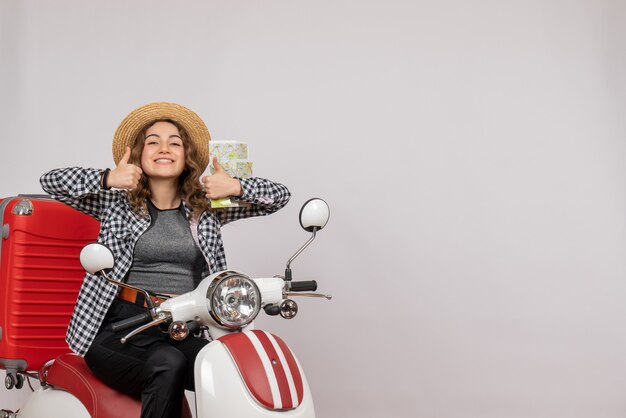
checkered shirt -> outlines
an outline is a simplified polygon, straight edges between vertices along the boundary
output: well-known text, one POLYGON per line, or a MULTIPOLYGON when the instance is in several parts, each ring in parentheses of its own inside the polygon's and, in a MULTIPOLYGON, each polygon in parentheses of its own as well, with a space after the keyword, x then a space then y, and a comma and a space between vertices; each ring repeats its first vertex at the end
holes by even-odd
MULTIPOLYGON (((97 169, 73 167, 53 170, 43 175, 40 180, 43 189, 55 199, 98 219, 100 223, 98 242, 106 245, 113 253, 116 262, 109 276, 117 280, 124 280, 133 262, 133 251, 138 238, 149 228, 151 218, 138 216, 131 208, 125 190, 103 190, 100 186, 101 170, 97 169)), ((260 178, 240 179, 243 191, 242 201, 252 203, 249 207, 230 208, 204 212, 197 221, 197 236, 201 251, 207 262, 202 276, 227 269, 226 261, 220 229, 222 225, 239 219, 270 214, 285 206, 289 200, 291 194, 284 185, 260 178)), ((95 337, 109 308, 117 294, 118 287, 101 278, 87 273, 84 278, 68 328, 66 338, 70 348, 79 355, 84 356, 95 337)), ((183 202, 187 215, 191 212, 188 206, 183 202)))

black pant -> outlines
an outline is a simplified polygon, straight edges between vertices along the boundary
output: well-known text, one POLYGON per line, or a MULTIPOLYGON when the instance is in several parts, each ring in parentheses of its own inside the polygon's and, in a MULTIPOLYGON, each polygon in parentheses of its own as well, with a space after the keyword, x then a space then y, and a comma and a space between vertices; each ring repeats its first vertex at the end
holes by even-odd
POLYGON ((192 337, 180 342, 175 342, 157 326, 147 330, 131 338, 124 345, 119 340, 131 330, 114 333, 111 329, 111 323, 145 312, 144 308, 128 302, 116 299, 109 310, 100 331, 85 356, 85 361, 95 375, 110 387, 141 400, 142 404, 141 418, 166 417, 180 417, 184 390, 194 390, 194 364, 197 354, 209 341, 192 337))

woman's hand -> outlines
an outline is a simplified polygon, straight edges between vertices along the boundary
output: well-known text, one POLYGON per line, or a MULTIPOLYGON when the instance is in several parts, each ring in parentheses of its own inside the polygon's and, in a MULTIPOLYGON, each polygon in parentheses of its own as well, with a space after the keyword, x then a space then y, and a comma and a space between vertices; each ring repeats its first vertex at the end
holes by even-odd
POLYGON ((202 177, 201 181, 203 185, 206 197, 213 200, 220 199, 232 196, 241 196, 243 191, 239 180, 231 177, 219 163, 217 157, 214 157, 213 161, 213 165, 215 169, 215 173, 212 175, 202 177))
POLYGON ((131 153, 131 148, 127 147, 125 154, 119 162, 116 168, 110 171, 107 180, 106 187, 115 187, 115 188, 131 190, 135 189, 139 183, 142 173, 141 168, 133 164, 128 163, 131 153))

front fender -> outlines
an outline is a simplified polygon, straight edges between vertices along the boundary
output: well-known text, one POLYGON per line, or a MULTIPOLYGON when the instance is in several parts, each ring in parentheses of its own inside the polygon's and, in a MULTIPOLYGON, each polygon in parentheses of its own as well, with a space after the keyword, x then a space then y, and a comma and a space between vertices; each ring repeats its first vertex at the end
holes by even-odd
POLYGON ((235 416, 256 417, 282 416, 287 417, 315 417, 310 390, 301 366, 287 345, 278 337, 260 330, 254 330, 224 336, 203 348, 196 359, 195 367, 196 400, 198 417, 231 417, 235 416))

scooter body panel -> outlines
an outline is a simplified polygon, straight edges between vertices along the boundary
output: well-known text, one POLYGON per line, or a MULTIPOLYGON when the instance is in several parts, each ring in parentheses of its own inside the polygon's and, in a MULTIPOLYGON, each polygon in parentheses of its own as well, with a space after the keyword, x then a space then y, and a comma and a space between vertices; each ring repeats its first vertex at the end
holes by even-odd
POLYGON ((90 414, 80 400, 71 394, 62 390, 50 387, 46 387, 35 390, 29 397, 26 402, 17 415, 18 418, 40 418, 44 417, 57 418, 90 418, 90 414))
POLYGON ((303 398, 296 409, 269 409, 261 405, 252 395, 244 382, 235 362, 225 345, 217 339, 202 349, 195 360, 196 411, 198 418, 210 417, 219 418, 246 417, 275 417, 298 418, 315 418, 315 413, 310 390, 302 369, 298 363, 299 372, 302 378, 303 390, 303 398))

